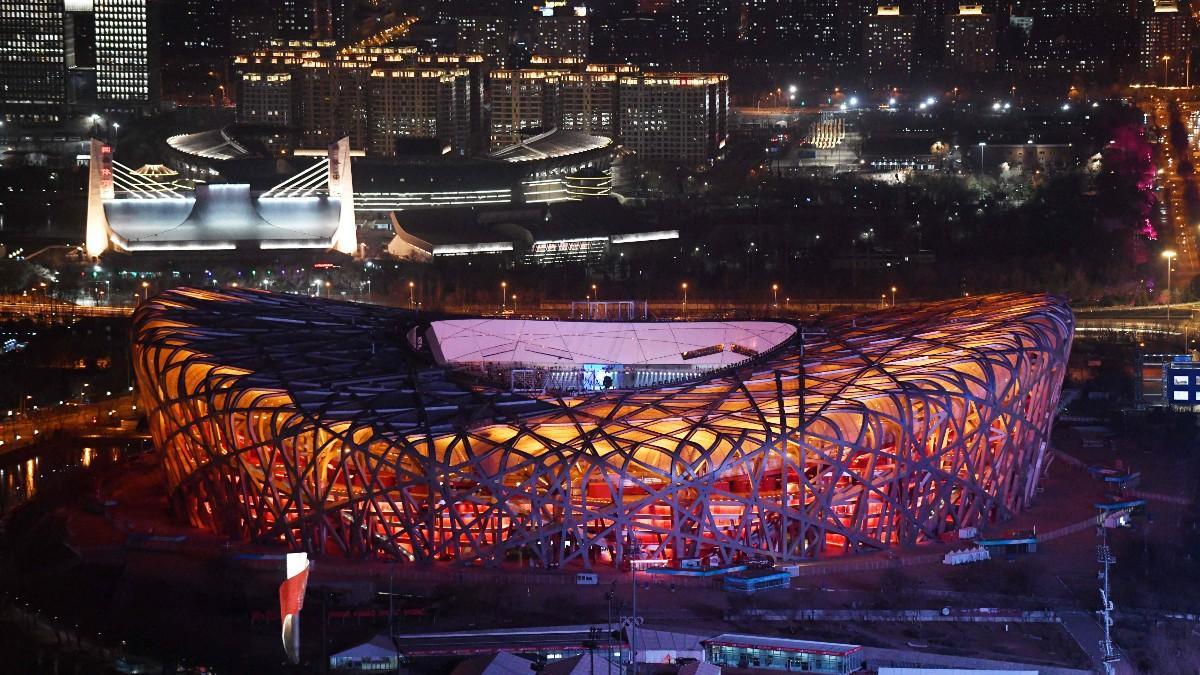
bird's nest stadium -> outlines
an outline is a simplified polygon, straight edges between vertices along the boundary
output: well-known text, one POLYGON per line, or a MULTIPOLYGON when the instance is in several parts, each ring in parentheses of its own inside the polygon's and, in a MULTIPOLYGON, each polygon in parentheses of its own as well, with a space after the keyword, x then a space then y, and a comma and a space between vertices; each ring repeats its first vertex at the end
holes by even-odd
POLYGON ((955 529, 1000 521, 1031 502, 1041 472, 1073 333, 1073 315, 1061 299, 1043 295, 998 295, 807 321, 611 323, 442 318, 397 309, 253 291, 178 289, 148 300, 135 315, 134 358, 141 401, 147 408, 174 507, 194 525, 242 539, 343 556, 495 563, 518 557, 548 566, 576 561, 584 566, 705 557, 731 562, 760 557, 794 560, 919 544, 955 529))

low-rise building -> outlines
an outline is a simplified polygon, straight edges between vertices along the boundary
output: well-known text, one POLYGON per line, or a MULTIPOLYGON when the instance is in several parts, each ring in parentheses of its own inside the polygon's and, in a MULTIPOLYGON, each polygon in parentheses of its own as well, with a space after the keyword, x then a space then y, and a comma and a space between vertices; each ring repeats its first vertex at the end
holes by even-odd
POLYGON ((858 645, 831 643, 742 634, 722 634, 704 641, 706 655, 705 662, 724 667, 765 669, 809 672, 838 675, 856 672, 863 667, 863 647, 858 645))

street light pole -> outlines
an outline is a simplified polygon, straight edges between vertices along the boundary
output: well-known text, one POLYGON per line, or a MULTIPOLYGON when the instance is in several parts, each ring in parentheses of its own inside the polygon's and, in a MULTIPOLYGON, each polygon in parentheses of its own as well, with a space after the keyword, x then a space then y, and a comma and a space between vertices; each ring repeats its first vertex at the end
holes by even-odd
POLYGON ((1171 325, 1171 304, 1172 300, 1171 281, 1172 263, 1177 254, 1174 250, 1164 250, 1161 255, 1167 260, 1167 311, 1166 315, 1167 319, 1167 328, 1169 333, 1171 325))
POLYGON ((891 290, 891 305, 894 309, 896 302, 896 296, 897 288, 893 285, 890 290, 891 290))
POLYGON ((506 280, 501 282, 502 294, 502 312, 506 309, 507 303, 507 284, 506 280))
POLYGON ((637 675, 637 644, 636 640, 637 624, 637 574, 638 568, 635 564, 631 566, 632 587, 632 618, 628 637, 629 639, 631 655, 630 661, 632 675, 637 675))
POLYGON ((687 295, 688 285, 685 281, 681 285, 683 293, 683 312, 684 318, 686 318, 687 312, 687 295))

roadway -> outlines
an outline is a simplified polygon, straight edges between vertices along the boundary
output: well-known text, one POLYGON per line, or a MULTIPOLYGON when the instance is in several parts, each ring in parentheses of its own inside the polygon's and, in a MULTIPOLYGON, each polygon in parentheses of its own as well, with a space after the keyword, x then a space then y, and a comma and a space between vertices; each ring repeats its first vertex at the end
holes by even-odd
POLYGON ((1174 341, 1180 351, 1185 351, 1185 343, 1194 348, 1200 339, 1200 325, 1196 321, 1197 313, 1200 309, 1200 302, 1176 303, 1169 305, 1154 305, 1139 307, 1110 307, 1074 308, 1077 335, 1102 334, 1123 335, 1139 339, 1149 336, 1174 341))
POLYGON ((111 306, 83 306, 61 301, 49 300, 35 300, 31 298, 10 298, 0 300, 0 316, 11 318, 25 318, 42 321, 49 320, 53 321, 76 317, 93 317, 110 318, 131 316, 133 307, 111 306))
POLYGON ((97 433, 118 425, 124 420, 136 420, 139 414, 134 395, 132 393, 85 404, 67 403, 63 405, 29 412, 10 411, 0 419, 0 455, 26 448, 51 436, 66 433, 97 433))
POLYGON ((1185 147, 1177 148, 1172 145, 1170 131, 1174 123, 1177 127, 1183 124, 1179 116, 1179 108, 1165 98, 1155 97, 1148 103, 1149 109, 1145 111, 1158 129, 1164 141, 1157 145, 1158 186, 1162 189, 1159 198, 1164 210, 1158 224, 1161 236, 1172 244, 1178 256, 1174 262, 1172 288, 1184 288, 1200 270, 1200 252, 1197 248, 1195 231, 1192 224, 1196 219, 1189 205, 1188 193, 1195 190, 1192 175, 1181 175, 1180 166, 1183 160, 1194 162, 1198 159, 1188 136, 1185 147))

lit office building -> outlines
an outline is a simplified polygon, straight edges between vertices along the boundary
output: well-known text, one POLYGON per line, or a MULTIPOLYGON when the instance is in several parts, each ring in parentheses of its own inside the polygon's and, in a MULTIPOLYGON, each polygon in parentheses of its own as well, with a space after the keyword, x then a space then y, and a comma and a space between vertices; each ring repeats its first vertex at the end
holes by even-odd
POLYGON ((1143 20, 1138 49, 1138 58, 1140 69, 1148 81, 1156 84, 1181 86, 1185 83, 1187 58, 1191 47, 1192 27, 1190 15, 1176 3, 1156 0, 1152 12, 1143 20))
POLYGON ((911 72, 913 47, 914 17, 901 14, 900 7, 896 5, 879 6, 875 15, 869 17, 864 27, 863 54, 863 65, 869 77, 883 74, 906 75, 911 72))
POLYGON ((625 147, 645 160, 678 162, 689 165, 698 165, 710 161, 724 148, 727 135, 728 99, 728 76, 723 74, 687 73, 643 73, 620 77, 619 105, 621 138, 625 147))
POLYGON ((133 111, 145 110, 157 102, 159 90, 159 73, 157 61, 157 30, 154 26, 153 5, 149 0, 94 0, 96 47, 96 98, 105 107, 133 111))
POLYGON ((61 0, 0 0, 0 101, 5 119, 35 122, 53 122, 61 119, 65 102, 64 6, 61 0))
POLYGON ((487 70, 505 66, 508 56, 510 31, 507 18, 492 16, 469 16, 457 18, 457 49, 462 53, 481 55, 487 70))
POLYGON ((535 36, 533 52, 538 55, 549 56, 572 56, 583 58, 588 56, 590 36, 587 7, 581 6, 570 7, 564 2, 551 1, 540 7, 535 26, 535 36))
POLYGON ((956 14, 947 15, 945 23, 945 43, 944 64, 949 69, 966 73, 992 72, 995 68, 997 33, 994 16, 984 12, 981 4, 960 5, 956 14))
POLYGON ((569 71, 558 69, 523 69, 519 70, 497 70, 492 73, 489 83, 489 96, 491 103, 490 146, 497 148, 519 143, 526 137, 552 129, 557 118, 557 101, 560 76, 566 75, 569 71))

